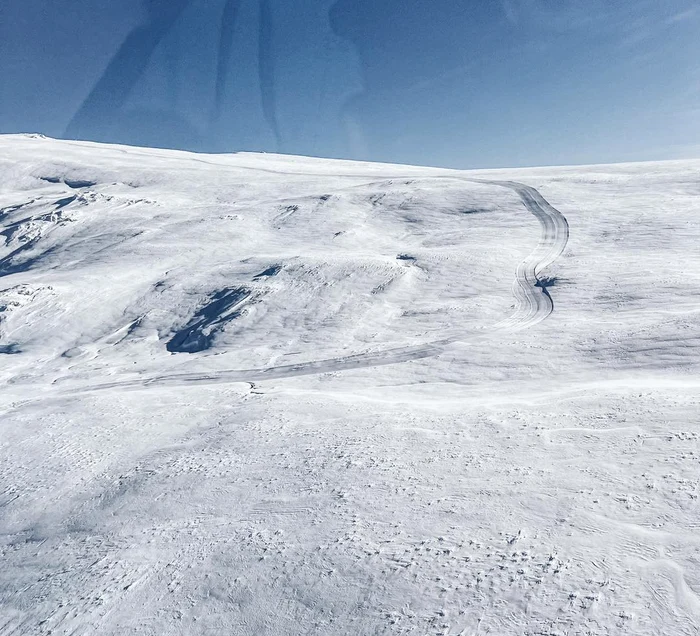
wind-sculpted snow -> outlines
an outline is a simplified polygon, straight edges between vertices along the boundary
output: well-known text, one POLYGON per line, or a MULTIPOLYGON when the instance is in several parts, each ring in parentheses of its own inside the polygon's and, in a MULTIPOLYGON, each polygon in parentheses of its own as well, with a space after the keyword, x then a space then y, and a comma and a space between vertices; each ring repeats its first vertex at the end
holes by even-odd
MULTIPOLYGON (((184 382, 214 382, 256 381, 263 379, 331 372, 406 362, 440 354, 455 342, 475 341, 502 330, 514 331, 531 327, 545 319, 553 310, 552 299, 546 288, 539 284, 538 273, 552 264, 565 248, 568 238, 568 225, 562 214, 548 203, 535 188, 513 181, 495 181, 448 175, 434 175, 427 183, 439 192, 441 184, 468 188, 472 184, 508 189, 516 193, 524 206, 540 222, 541 234, 537 248, 517 267, 513 289, 516 303, 515 312, 494 326, 480 325, 475 329, 457 333, 451 337, 428 340, 421 343, 331 357, 322 357, 311 361, 268 366, 255 369, 222 370, 215 374, 186 372, 124 381, 124 385, 184 382)), ((210 349, 214 338, 228 323, 240 315, 240 306, 253 292, 242 285, 214 293, 205 300, 189 321, 167 340, 166 350, 171 353, 198 353, 210 349)), ((359 172, 338 176, 342 179, 370 179, 368 186, 372 188, 386 184, 391 189, 395 182, 404 182, 411 192, 421 192, 427 181, 406 175, 395 175, 378 185, 374 180, 375 174, 359 172)), ((39 257, 25 261, 20 265, 11 265, 20 253, 35 246, 38 236, 1 259, 0 264, 8 263, 6 274, 31 269, 39 257)), ((300 203, 283 205, 282 212, 275 217, 273 227, 280 230, 300 209, 300 203)), ((273 172, 279 179, 318 178, 322 173, 278 170, 273 172)), ((392 206, 386 191, 370 197, 372 208, 380 210, 392 206)), ((253 281, 275 276, 282 267, 276 264, 252 277, 253 281)), ((59 210, 75 202, 79 195, 71 195, 55 202, 55 209, 59 210)), ((50 183, 74 186, 75 179, 49 179, 50 183)), ((332 196, 325 194, 317 198, 316 208, 325 205, 332 196)), ((396 260, 415 263, 416 257, 399 254, 396 260)), ((460 201, 452 212, 462 214, 465 205, 460 201)), ((420 220, 420 214, 414 218, 401 214, 406 221, 414 223, 420 220)), ((405 201, 394 208, 399 211, 407 205, 405 201)), ((136 323, 139 328, 144 320, 141 316, 136 323)), ((92 181, 79 182, 94 185, 92 181)), ((428 197, 424 204, 431 205, 428 197)))
MULTIPOLYGON (((541 222, 542 234, 536 249, 517 268, 513 289, 517 304, 513 315, 480 333, 462 334, 454 338, 428 342, 422 345, 394 348, 383 351, 357 354, 302 363, 274 366, 258 369, 220 371, 216 374, 206 373, 184 373, 159 376, 146 380, 147 384, 165 384, 203 382, 208 383, 225 382, 255 381, 303 375, 332 372, 406 362, 440 354, 456 341, 466 338, 483 339, 490 331, 497 337, 499 330, 516 331, 532 327, 548 317, 553 310, 553 301, 545 286, 541 285, 538 273, 554 263, 565 249, 569 235, 568 224, 565 217, 545 200, 534 188, 513 181, 494 181, 478 180, 477 183, 491 184, 511 189, 519 195, 524 205, 541 222)), ((194 341, 189 326, 168 343, 168 351, 199 351, 205 348, 199 335, 194 341)), ((413 258, 399 254, 398 260, 409 260, 413 258)), ((115 384, 108 384, 106 388, 113 388, 115 384)))
POLYGON ((225 289, 215 293, 209 301, 197 311, 190 322, 172 336, 165 346, 169 352, 184 352, 191 353, 203 351, 209 348, 216 333, 227 322, 234 319, 239 315, 242 304, 250 297, 251 293, 247 288, 225 289))
MULTIPOLYGON (((211 156, 16 136, 0 139, 0 634, 4 636, 157 634, 316 635, 588 634, 594 636, 647 636, 700 633, 698 508, 700 441, 700 267, 699 162, 472 172, 249 154, 211 156)), ((224 19, 234 23, 236 3, 228 3, 224 19)))

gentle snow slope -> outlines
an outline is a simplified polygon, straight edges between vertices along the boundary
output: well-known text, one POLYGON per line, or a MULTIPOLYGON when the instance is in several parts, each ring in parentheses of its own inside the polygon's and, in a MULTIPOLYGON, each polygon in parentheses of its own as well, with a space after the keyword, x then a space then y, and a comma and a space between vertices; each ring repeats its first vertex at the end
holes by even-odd
POLYGON ((0 138, 0 397, 0 635, 47 634, 241 634, 697 634, 700 625, 700 162, 469 172, 249 154, 212 156, 11 136, 0 138))

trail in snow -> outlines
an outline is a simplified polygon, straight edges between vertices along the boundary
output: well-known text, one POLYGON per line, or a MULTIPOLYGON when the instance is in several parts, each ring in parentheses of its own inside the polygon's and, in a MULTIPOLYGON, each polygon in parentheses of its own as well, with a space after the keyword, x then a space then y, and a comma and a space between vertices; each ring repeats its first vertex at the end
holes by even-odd
POLYGON ((491 182, 512 189, 518 194, 526 207, 539 221, 542 227, 541 239, 536 249, 517 268, 513 290, 518 302, 516 310, 511 316, 496 326, 497 329, 520 330, 528 328, 547 318, 554 309, 553 301, 538 274, 552 264, 563 252, 568 242, 569 228, 566 218, 555 208, 534 188, 521 183, 511 181, 491 182))

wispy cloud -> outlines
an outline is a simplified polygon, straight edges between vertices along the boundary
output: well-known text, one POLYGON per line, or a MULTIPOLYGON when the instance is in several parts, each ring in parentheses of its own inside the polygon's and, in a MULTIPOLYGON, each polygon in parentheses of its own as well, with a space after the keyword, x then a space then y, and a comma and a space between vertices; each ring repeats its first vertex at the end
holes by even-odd
POLYGON ((649 39, 653 35, 652 30, 647 27, 639 27, 630 31, 621 39, 620 46, 623 48, 629 48, 642 43, 649 39))
POLYGON ((471 63, 448 69, 427 79, 416 82, 402 88, 402 92, 411 92, 422 91, 426 89, 433 88, 437 85, 448 80, 466 79, 470 70, 473 70, 476 66, 476 61, 471 63))
POLYGON ((649 12, 642 17, 628 21, 623 21, 621 27, 624 34, 620 42, 621 48, 629 48, 644 44, 652 38, 661 34, 669 38, 667 32, 676 26, 687 23, 700 18, 700 8, 692 7, 664 18, 662 9, 655 13, 649 12))
POLYGON ((656 0, 499 0, 502 10, 507 20, 513 24, 527 23, 541 28, 559 32, 570 32, 594 28, 607 33, 623 30, 628 33, 638 30, 633 26, 641 20, 648 22, 650 26, 662 27, 700 19, 700 6, 689 6, 690 0, 669 0, 661 4, 656 0))
POLYGON ((564 31, 577 30, 605 20, 609 13, 609 3, 604 0, 588 0, 584 3, 576 0, 559 0, 555 3, 544 0, 500 0, 507 19, 513 23, 524 22, 533 23, 543 28, 558 31, 564 31))
POLYGON ((502 0, 501 3, 506 19, 512 24, 519 24, 520 18, 518 8, 516 0, 502 0))
POLYGON ((676 24, 693 20, 700 16, 700 9, 697 7, 693 7, 686 10, 677 13, 669 17, 665 22, 670 25, 676 24))

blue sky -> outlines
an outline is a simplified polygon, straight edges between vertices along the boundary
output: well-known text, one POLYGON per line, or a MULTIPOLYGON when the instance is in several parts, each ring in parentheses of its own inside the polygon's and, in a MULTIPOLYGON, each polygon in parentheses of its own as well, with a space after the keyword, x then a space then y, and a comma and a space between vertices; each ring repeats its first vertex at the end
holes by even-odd
POLYGON ((608 162, 700 156, 700 0, 186 0, 6 0, 0 7, 0 132, 37 131, 45 134, 210 151, 256 150, 457 167, 484 167, 608 162))

